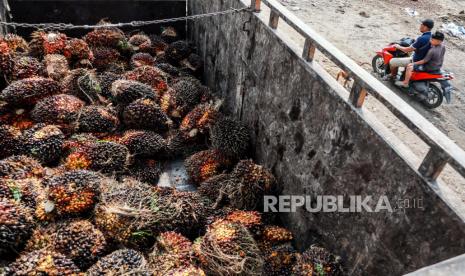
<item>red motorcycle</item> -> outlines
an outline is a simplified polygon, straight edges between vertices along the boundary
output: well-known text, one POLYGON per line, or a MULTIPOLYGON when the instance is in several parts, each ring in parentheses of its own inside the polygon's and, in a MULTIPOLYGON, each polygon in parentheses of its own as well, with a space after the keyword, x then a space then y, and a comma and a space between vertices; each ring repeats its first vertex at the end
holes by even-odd
MULTIPOLYGON (((435 72, 413 72, 408 88, 400 88, 405 92, 414 97, 428 108, 432 109, 440 106, 445 98, 449 104, 451 101, 451 93, 452 87, 449 81, 453 79, 453 74, 442 70, 435 72), (439 88, 436 83, 437 83, 442 87, 439 88)), ((380 51, 377 51, 375 56, 372 61, 372 66, 375 73, 382 77, 391 74, 389 63, 392 58, 397 58, 406 57, 409 55, 393 47, 397 43, 391 43, 380 51)), ((414 43, 414 40, 409 38, 403 38, 398 44, 404 47, 408 47, 414 43)), ((405 80, 405 68, 400 68, 395 80, 405 80)))

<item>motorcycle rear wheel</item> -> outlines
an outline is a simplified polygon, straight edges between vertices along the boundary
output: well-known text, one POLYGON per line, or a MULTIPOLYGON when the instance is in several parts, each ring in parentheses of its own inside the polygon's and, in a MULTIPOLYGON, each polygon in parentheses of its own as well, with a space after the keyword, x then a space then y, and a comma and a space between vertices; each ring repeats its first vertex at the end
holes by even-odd
POLYGON ((439 107, 442 103, 444 98, 441 89, 439 88, 434 84, 430 83, 429 88, 428 94, 428 98, 423 101, 423 103, 427 108, 432 109, 439 107))
POLYGON ((381 56, 377 55, 374 58, 373 56, 372 63, 373 71, 378 75, 382 77, 385 75, 386 71, 386 69, 383 58, 381 56))

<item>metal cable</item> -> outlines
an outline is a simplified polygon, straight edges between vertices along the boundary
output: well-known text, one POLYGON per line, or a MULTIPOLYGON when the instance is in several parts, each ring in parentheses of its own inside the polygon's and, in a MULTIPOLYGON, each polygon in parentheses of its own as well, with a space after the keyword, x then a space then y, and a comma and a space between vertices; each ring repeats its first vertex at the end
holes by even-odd
POLYGON ((161 19, 145 21, 133 21, 125 23, 113 23, 98 25, 76 25, 68 23, 28 23, 6 22, 0 22, 0 26, 18 27, 27 28, 33 28, 47 30, 60 30, 83 29, 108 28, 111 27, 137 27, 149 25, 158 24, 170 23, 179 21, 192 20, 210 17, 223 15, 242 12, 250 9, 248 8, 244 8, 236 9, 232 8, 227 10, 202 14, 180 17, 175 18, 161 19))

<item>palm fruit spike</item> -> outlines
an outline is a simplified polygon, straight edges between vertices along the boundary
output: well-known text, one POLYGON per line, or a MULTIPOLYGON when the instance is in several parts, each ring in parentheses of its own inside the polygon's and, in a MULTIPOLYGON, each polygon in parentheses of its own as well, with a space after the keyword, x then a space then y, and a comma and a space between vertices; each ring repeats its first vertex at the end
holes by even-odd
POLYGON ((36 77, 41 77, 45 76, 45 70, 44 66, 40 61, 35 58, 27 56, 15 56, 11 61, 11 67, 9 71, 8 80, 16 80, 29 78, 36 77))
POLYGON ((164 139, 158 134, 152 131, 135 130, 131 130, 124 133, 122 137, 119 142, 127 147, 132 154, 141 156, 150 157, 154 157, 164 152, 166 147, 166 143, 164 139))
POLYGON ((126 39, 124 34, 121 30, 114 28, 98 28, 90 32, 85 35, 84 40, 92 47, 104 47, 117 48, 121 46, 122 44, 126 43, 126 39))
POLYGON ((141 34, 134 34, 136 35, 132 35, 128 41, 129 44, 133 51, 140 52, 146 52, 150 51, 152 45, 151 44, 151 40, 147 35, 141 34))
POLYGON ((28 208, 12 200, 0 197, 0 255, 10 252, 16 252, 20 251, 32 232, 34 225, 33 219, 28 208))
POLYGON ((293 275, 318 275, 339 276, 344 274, 341 257, 334 255, 324 248, 316 245, 312 245, 303 253, 297 255, 296 265, 293 268, 293 275))
POLYGON ((182 60, 188 57, 191 52, 191 49, 186 41, 177 41, 170 44, 169 45, 166 50, 166 55, 170 61, 171 61, 175 64, 179 63, 182 60))
POLYGON ((44 248, 52 248, 53 250, 62 254, 73 261, 80 269, 85 269, 87 268, 96 262, 98 257, 102 256, 107 246, 105 239, 100 230, 99 230, 87 220, 73 220, 69 221, 65 221, 55 224, 53 223, 35 230, 31 238, 28 242, 27 248, 30 250, 38 250, 44 248))
POLYGON ((221 173, 226 170, 230 169, 233 164, 231 159, 227 157, 218 150, 206 150, 194 154, 185 160, 185 166, 188 174, 193 183, 199 184, 213 176, 221 173))
POLYGON ((186 133, 190 137, 194 137, 199 134, 204 134, 208 132, 208 128, 215 123, 216 119, 219 117, 218 110, 221 105, 221 100, 216 104, 202 104, 198 105, 184 117, 179 128, 182 132, 186 133))
POLYGON ((9 265, 6 269, 7 275, 82 275, 76 265, 69 259, 57 252, 46 249, 43 249, 22 254, 17 260, 9 265))
POLYGON ((9 48, 11 51, 19 53, 24 53, 28 52, 29 48, 27 42, 21 37, 17 35, 13 34, 7 34, 3 39, 7 44, 9 48))
POLYGON ((246 126, 239 122, 233 119, 229 118, 221 118, 212 126, 210 132, 212 143, 213 148, 223 151, 226 154, 232 157, 237 158, 243 158, 246 154, 249 147, 249 143, 250 139, 249 132, 246 126))
POLYGON ((50 164, 55 162, 59 160, 61 156, 62 152, 62 148, 64 141, 64 134, 57 126, 53 125, 47 125, 40 123, 29 129, 24 132, 23 138, 27 154, 45 164, 50 164))
POLYGON ((1 91, 0 95, 0 99, 14 105, 23 105, 30 106, 36 104, 40 100, 44 98, 61 92, 61 88, 60 84, 55 81, 51 79, 44 78, 38 77, 34 77, 16 81, 12 83, 7 87, 1 91))
POLYGON ((256 243, 249 231, 242 225, 224 220, 219 220, 210 225, 205 235, 195 242, 194 247, 194 251, 200 261, 201 266, 207 274, 216 275, 262 275, 264 262, 256 243))
POLYGON ((135 69, 136 68, 143 66, 153 66, 154 64, 154 60, 152 56, 148 53, 136 53, 131 57, 130 64, 131 68, 135 69))
POLYGON ((157 92, 157 95, 161 96, 168 88, 167 83, 168 75, 164 72, 157 68, 152 66, 143 66, 135 68, 131 71, 129 71, 124 74, 124 78, 128 80, 132 80, 141 82, 150 86, 157 92))
POLYGON ((172 123, 172 122, 163 112, 154 100, 145 98, 136 100, 124 108, 123 115, 122 113, 123 122, 127 128, 140 129, 145 129, 157 131, 162 131, 167 129, 172 123))
POLYGON ((4 158, 16 154, 20 153, 23 144, 22 139, 22 135, 21 131, 17 128, 13 126, 7 125, 0 125, 0 158, 4 158))
POLYGON ((117 80, 112 83, 111 90, 113 100, 118 104, 127 105, 138 99, 142 98, 155 99, 157 98, 157 94, 155 92, 150 86, 137 81, 123 80, 117 80))
POLYGON ((169 26, 167 27, 162 28, 161 38, 167 42, 170 43, 175 42, 178 37, 178 35, 174 27, 169 26))
POLYGON ((112 95, 111 92, 112 83, 119 79, 120 79, 120 75, 110 72, 103 72, 98 75, 98 80, 100 84, 102 97, 103 96, 107 98, 111 98, 112 95))
POLYGON ((39 179, 35 178, 28 178, 19 180, 9 179, 0 179, 0 197, 12 200, 25 205, 33 210, 36 208, 37 199, 43 194, 43 188, 41 184, 39 179))
POLYGON ((140 252, 130 249, 120 249, 102 258, 87 271, 88 276, 111 275, 135 275, 141 271, 146 270, 147 262, 144 257, 140 252), (136 274, 131 274, 132 271, 136 274))
POLYGON ((82 67, 77 69, 71 70, 69 74, 63 79, 62 83, 63 87, 67 93, 75 96, 89 103, 101 102, 105 102, 105 99, 101 95, 101 90, 96 73, 92 70, 83 69, 82 67))
POLYGON ((74 96, 66 94, 60 94, 52 96, 43 99, 38 102, 32 111, 31 114, 32 119, 36 122, 47 123, 61 125, 65 125, 73 123, 77 118, 80 111, 85 105, 85 102, 74 96))
POLYGON ((133 165, 129 169, 129 175, 134 178, 140 181, 153 185, 157 185, 159 178, 162 173, 163 168, 162 163, 154 159, 136 159, 133 165))
POLYGON ((16 180, 30 178, 34 177, 39 178, 43 177, 45 172, 41 164, 36 160, 30 157, 25 156, 21 155, 14 155, 0 161, 0 177, 4 179, 11 179, 16 180))
POLYGON ((93 60, 93 54, 89 46, 85 41, 81 39, 74 38, 67 41, 63 54, 67 58, 71 65, 78 66, 84 61, 89 61, 89 62, 93 60))
POLYGON ((45 65, 45 69, 49 77, 57 81, 61 81, 68 73, 69 71, 69 67, 67 59, 63 55, 55 54, 49 54, 51 55, 46 55, 44 59, 45 65))
POLYGON ((102 179, 102 177, 96 173, 84 170, 76 170, 74 171, 70 171, 48 178, 43 181, 43 185, 48 188, 47 195, 48 199, 54 207, 55 212, 60 215, 67 215, 80 214, 92 209, 96 202, 99 194, 99 185, 102 179))
POLYGON ((81 109, 78 117, 76 121, 76 129, 81 132, 106 133, 110 132, 114 130, 118 127, 120 123, 115 111, 108 107, 98 106, 94 105, 90 105, 81 109))
POLYGON ((231 174, 233 181, 226 182, 227 186, 222 187, 223 195, 227 195, 227 196, 232 207, 239 209, 252 210, 261 206, 264 194, 269 194, 273 193, 275 186, 275 179, 271 172, 250 160, 241 160, 236 166, 231 174))
POLYGON ((183 79, 176 81, 166 93, 164 93, 161 99, 161 106, 164 112, 173 117, 180 118, 184 116, 190 111, 198 104, 202 103, 209 99, 209 96, 205 94, 206 89, 201 84, 196 81, 189 78, 183 78, 183 79))
POLYGON ((166 275, 168 271, 178 268, 191 265, 191 260, 190 256, 192 244, 187 238, 175 232, 162 232, 158 237, 153 250, 149 255, 149 264, 153 270, 155 275, 166 275))
POLYGON ((106 173, 122 172, 126 167, 130 160, 129 151, 125 146, 116 143, 104 141, 97 141, 92 143, 87 144, 70 154, 65 161, 65 167, 69 169, 87 169, 95 171, 99 171, 106 173))
POLYGON ((95 68, 99 71, 103 71, 108 68, 111 64, 121 59, 121 57, 120 53, 116 50, 111 48, 103 47, 92 48, 93 58, 92 64, 94 68, 95 68))

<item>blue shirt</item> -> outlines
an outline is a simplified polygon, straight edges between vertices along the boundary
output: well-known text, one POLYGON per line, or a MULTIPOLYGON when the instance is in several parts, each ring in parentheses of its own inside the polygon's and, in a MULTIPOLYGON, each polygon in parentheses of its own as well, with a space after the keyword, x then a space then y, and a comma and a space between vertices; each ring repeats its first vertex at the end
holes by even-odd
POLYGON ((413 57, 413 62, 416 62, 424 59, 426 55, 431 47, 431 42, 430 44, 431 36, 432 36, 431 32, 426 32, 421 35, 421 36, 417 38, 415 42, 411 47, 415 48, 415 51, 413 57))

